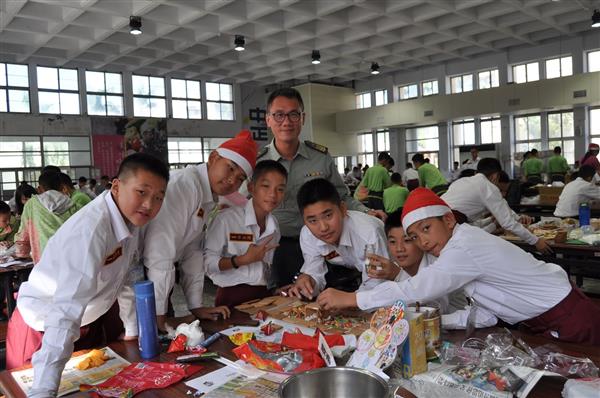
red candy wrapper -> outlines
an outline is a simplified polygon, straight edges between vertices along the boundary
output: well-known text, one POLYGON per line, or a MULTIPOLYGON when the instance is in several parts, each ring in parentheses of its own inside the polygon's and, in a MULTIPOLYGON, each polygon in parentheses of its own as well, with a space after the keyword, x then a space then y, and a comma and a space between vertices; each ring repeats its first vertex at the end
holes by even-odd
POLYGON ((81 385, 79 390, 90 392, 92 397, 100 398, 105 397, 112 397, 125 398, 132 397, 139 392, 151 389, 165 388, 186 378, 202 369, 203 366, 171 363, 140 362, 138 363, 133 363, 114 376, 102 383, 97 385, 81 385))
POLYGON ((274 324, 271 322, 269 322, 261 327, 260 330, 267 336, 269 336, 277 331, 282 329, 283 327, 280 325, 274 324))
POLYGON ((233 349, 234 354, 239 358, 247 362, 260 369, 270 371, 285 373, 299 373, 308 370, 324 367, 325 363, 320 355, 317 351, 301 350, 301 349, 289 351, 279 344, 253 340, 233 349), (280 358, 284 358, 287 360, 278 362, 280 358), (285 367, 279 364, 284 363, 285 367))
POLYGON ((168 349, 167 352, 168 353, 178 352, 185 351, 186 347, 187 340, 187 336, 183 334, 180 334, 176 336, 176 337, 170 344, 168 349))
MULTIPOLYGON (((318 351, 318 341, 319 343, 318 332, 314 336, 310 336, 300 333, 292 333, 284 332, 283 335, 281 344, 288 348, 318 351)), ((327 335, 323 334, 324 337, 329 347, 346 345, 342 335, 336 334, 327 335)))

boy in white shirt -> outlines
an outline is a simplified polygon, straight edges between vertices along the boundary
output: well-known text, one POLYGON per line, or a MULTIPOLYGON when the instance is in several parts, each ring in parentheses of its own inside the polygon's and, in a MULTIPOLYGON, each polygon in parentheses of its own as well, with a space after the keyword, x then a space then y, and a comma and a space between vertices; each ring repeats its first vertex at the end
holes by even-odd
POLYGON ((218 287, 215 299, 215 305, 233 307, 247 301, 267 297, 270 293, 267 287, 269 269, 272 263, 273 251, 278 245, 280 234, 276 219, 271 213, 282 201, 285 193, 287 174, 285 167, 275 160, 265 160, 257 163, 251 180, 247 186, 252 198, 242 207, 231 207, 220 212, 211 223, 206 233, 204 259, 208 275, 218 287))
POLYGON ((304 259, 304 263, 296 280, 288 292, 291 296, 312 298, 325 288, 326 284, 332 285, 338 284, 340 288, 351 290, 369 288, 381 282, 381 280, 369 278, 367 274, 365 250, 367 245, 372 245, 374 254, 387 257, 387 250, 383 224, 381 220, 362 212, 347 210, 345 203, 341 201, 339 194, 331 182, 321 178, 308 181, 298 190, 297 201, 305 224, 300 233, 300 243, 304 259), (337 273, 338 279, 332 278, 337 273))
POLYGON ((110 191, 106 191, 96 200, 69 218, 49 241, 39 262, 32 271, 27 282, 20 287, 16 310, 10 320, 7 335, 7 368, 22 366, 32 358, 34 373, 33 385, 29 397, 44 397, 55 396, 63 369, 74 349, 91 348, 108 342, 102 341, 102 335, 115 338, 114 322, 104 316, 113 308, 122 288, 133 257, 138 248, 139 228, 155 217, 161 206, 165 193, 169 176, 167 166, 151 155, 137 153, 124 159, 110 191), (101 338, 93 340, 91 336, 101 338))
POLYGON ((569 342, 593 344, 600 344, 600 308, 571 283, 565 271, 556 264, 542 262, 513 244, 470 225, 457 223, 448 205, 429 190, 420 188, 411 193, 403 209, 402 222, 405 229, 421 249, 438 258, 433 264, 408 280, 401 282, 385 282, 371 290, 352 294, 336 295, 336 302, 328 299, 328 291, 323 292, 319 301, 325 309, 356 306, 364 310, 392 304, 399 299, 409 302, 418 301, 423 302, 437 298, 461 288, 473 299, 477 307, 511 324, 521 323, 535 333, 542 333, 547 337, 569 342))
POLYGON ((563 189, 559 197, 554 213, 558 217, 575 217, 579 215, 579 205, 587 200, 600 200, 600 187, 593 184, 592 180, 597 171, 591 165, 583 165, 578 172, 578 178, 568 183, 563 189))
POLYGON ((244 130, 235 137, 223 143, 215 150, 211 152, 207 163, 172 171, 167 189, 169 194, 155 220, 148 225, 143 232, 144 244, 142 259, 147 271, 148 278, 154 282, 158 328, 164 330, 169 297, 175 282, 175 263, 179 263, 180 281, 189 309, 197 319, 216 319, 220 316, 229 317, 229 309, 223 306, 214 308, 203 306, 203 288, 205 272, 202 249, 206 225, 217 208, 218 196, 226 196, 237 191, 246 178, 251 177, 256 162, 257 148, 250 131, 244 130))
POLYGON ((551 252, 551 248, 545 240, 534 235, 515 219, 514 214, 507 203, 497 185, 502 170, 499 161, 493 158, 485 158, 477 162, 477 174, 471 177, 462 178, 455 181, 441 197, 449 206, 453 210, 462 213, 469 223, 473 223, 488 212, 492 215, 500 226, 518 236, 527 243, 533 245, 541 252, 546 253, 551 252))

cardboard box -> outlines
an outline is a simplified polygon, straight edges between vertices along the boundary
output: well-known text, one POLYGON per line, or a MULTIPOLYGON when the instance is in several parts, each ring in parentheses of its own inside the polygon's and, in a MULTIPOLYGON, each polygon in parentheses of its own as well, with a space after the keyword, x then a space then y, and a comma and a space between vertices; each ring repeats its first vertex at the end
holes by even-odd
POLYGON ((542 205, 555 205, 558 201, 560 194, 562 193, 563 187, 538 186, 540 187, 537 187, 540 197, 539 203, 542 205))
POLYGON ((426 345, 424 332, 423 313, 415 313, 410 311, 406 311, 404 317, 409 323, 409 335, 402 348, 400 361, 396 361, 401 367, 401 373, 404 378, 409 378, 417 374, 423 373, 427 371, 426 351, 426 345))

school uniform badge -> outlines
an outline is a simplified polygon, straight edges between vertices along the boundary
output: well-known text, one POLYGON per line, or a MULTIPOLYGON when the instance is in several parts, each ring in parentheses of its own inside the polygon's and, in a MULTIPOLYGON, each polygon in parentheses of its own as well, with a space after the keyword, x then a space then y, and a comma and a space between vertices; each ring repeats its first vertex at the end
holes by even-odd
POLYGON ((327 260, 327 261, 340 256, 340 254, 335 251, 333 251, 325 255, 323 255, 324 259, 327 260))
POLYGON ((119 258, 123 253, 123 251, 122 246, 119 246, 116 250, 105 259, 105 263, 104 264, 105 266, 111 264, 119 258))
POLYGON ((229 241, 236 242, 253 242, 254 240, 254 235, 250 233, 230 233, 229 236, 229 241))

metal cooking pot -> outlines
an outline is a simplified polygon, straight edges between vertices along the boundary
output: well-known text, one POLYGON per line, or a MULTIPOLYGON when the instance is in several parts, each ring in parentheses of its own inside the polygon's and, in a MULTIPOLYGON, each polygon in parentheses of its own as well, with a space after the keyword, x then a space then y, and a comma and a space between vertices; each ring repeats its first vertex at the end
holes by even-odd
POLYGON ((279 398, 387 398, 389 395, 389 388, 387 382, 377 375, 369 371, 361 369, 344 367, 327 367, 308 371, 292 376, 282 383, 279 388, 279 398))

